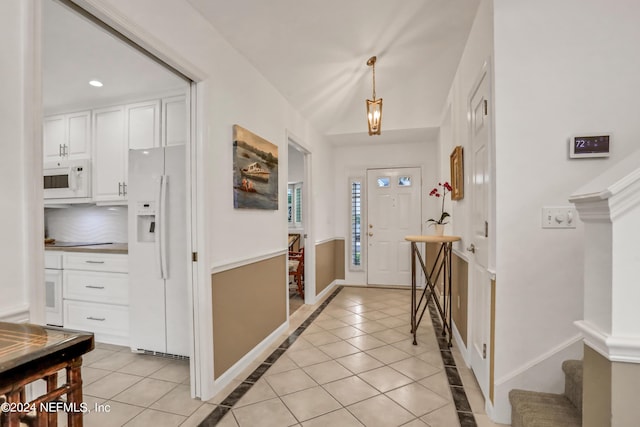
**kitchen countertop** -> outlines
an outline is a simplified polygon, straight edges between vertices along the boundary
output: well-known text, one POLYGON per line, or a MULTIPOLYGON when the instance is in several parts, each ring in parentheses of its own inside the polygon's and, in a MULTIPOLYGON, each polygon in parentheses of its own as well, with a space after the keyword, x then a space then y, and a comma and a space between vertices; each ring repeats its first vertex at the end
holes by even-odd
POLYGON ((76 252, 101 253, 128 254, 128 243, 113 243, 111 244, 98 245, 84 246, 78 246, 70 247, 58 246, 45 244, 45 250, 55 251, 76 252))

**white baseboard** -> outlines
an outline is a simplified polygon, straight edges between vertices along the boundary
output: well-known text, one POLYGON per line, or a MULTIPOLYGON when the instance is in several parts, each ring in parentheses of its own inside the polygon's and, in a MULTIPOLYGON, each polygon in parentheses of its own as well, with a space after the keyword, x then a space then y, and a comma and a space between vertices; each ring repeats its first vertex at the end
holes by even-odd
POLYGON ((571 359, 581 359, 583 354, 583 348, 582 335, 579 334, 568 339, 536 358, 496 380, 494 384, 494 403, 490 417, 495 422, 509 424, 511 420, 511 406, 508 399, 508 393, 513 389, 524 389, 534 391, 554 393, 562 393, 564 389, 564 376, 561 365, 564 360, 571 359))
POLYGON ((212 392, 213 397, 225 387, 246 368, 262 353, 271 345, 281 338, 281 335, 285 333, 290 325, 288 320, 275 330, 261 342, 244 356, 230 368, 218 378, 214 380, 212 392))
POLYGON ((328 294, 332 292, 337 285, 338 280, 337 279, 332 282, 319 294, 315 297, 311 303, 312 304, 314 304, 319 301, 325 298, 328 294))
POLYGON ((24 323, 29 322, 30 318, 29 305, 25 304, 12 309, 0 311, 0 321, 10 322, 15 323, 24 323))
POLYGON ((470 367, 470 360, 468 350, 464 343, 464 342, 454 322, 452 322, 453 339, 456 343, 462 357, 467 367, 470 367))

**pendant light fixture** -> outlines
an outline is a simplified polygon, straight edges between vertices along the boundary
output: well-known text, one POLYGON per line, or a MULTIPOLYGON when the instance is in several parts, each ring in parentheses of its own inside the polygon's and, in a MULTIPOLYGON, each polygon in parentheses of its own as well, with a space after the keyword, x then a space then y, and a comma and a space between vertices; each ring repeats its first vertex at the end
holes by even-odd
POLYGON ((377 58, 374 56, 367 61, 367 66, 373 67, 373 100, 366 99, 368 127, 368 135, 381 135, 382 108, 382 98, 376 99, 375 82, 375 65, 377 58))

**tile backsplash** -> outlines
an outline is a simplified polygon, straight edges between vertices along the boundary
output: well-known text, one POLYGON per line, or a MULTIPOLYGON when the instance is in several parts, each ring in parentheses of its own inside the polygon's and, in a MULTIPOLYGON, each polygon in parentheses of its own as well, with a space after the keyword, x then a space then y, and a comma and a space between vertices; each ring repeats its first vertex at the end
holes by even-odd
POLYGON ((127 219, 127 206, 77 206, 71 205, 66 208, 45 208, 45 231, 46 237, 54 238, 58 241, 69 242, 113 242, 124 243, 128 242, 127 219))

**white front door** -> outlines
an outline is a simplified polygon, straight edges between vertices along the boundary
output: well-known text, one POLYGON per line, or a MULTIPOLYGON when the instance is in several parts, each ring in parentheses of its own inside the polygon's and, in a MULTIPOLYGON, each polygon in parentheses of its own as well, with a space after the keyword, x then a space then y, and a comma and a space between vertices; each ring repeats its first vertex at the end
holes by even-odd
POLYGON ((485 397, 489 396, 490 324, 491 296, 491 279, 488 271, 489 263, 489 195, 490 181, 489 156, 491 128, 489 112, 490 76, 485 69, 470 99, 471 155, 472 176, 471 187, 472 208, 471 225, 472 233, 469 257, 470 285, 470 306, 469 321, 471 337, 470 356, 472 369, 485 397))
POLYGON ((371 169, 367 171, 367 205, 368 219, 365 231, 368 244, 367 258, 368 284, 383 285, 411 285, 411 258, 410 242, 405 241, 405 235, 419 235, 421 231, 421 168, 399 168, 397 169, 371 169))

